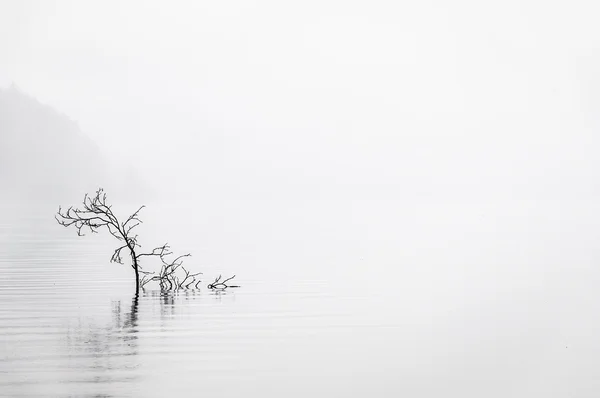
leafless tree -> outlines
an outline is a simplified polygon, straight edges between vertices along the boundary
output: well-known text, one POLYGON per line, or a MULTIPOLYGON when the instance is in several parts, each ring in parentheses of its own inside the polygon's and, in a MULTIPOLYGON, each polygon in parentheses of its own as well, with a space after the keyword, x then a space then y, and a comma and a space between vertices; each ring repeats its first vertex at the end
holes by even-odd
POLYGON ((122 244, 112 253, 111 262, 123 264, 123 251, 131 258, 131 265, 135 272, 136 284, 136 295, 148 282, 157 281, 162 290, 175 290, 192 286, 196 287, 200 281, 196 278, 202 273, 190 273, 183 265, 183 260, 191 255, 189 253, 170 259, 173 254, 168 243, 158 247, 149 252, 141 252, 141 247, 138 241, 138 235, 134 234, 134 230, 142 223, 138 213, 146 206, 141 206, 122 223, 112 211, 112 206, 107 204, 107 197, 102 188, 99 188, 93 197, 86 194, 83 200, 83 207, 77 208, 72 206, 65 210, 60 207, 55 217, 58 223, 65 227, 75 227, 79 236, 83 236, 86 232, 97 233, 101 228, 105 228, 122 244), (144 257, 154 257, 159 259, 161 263, 161 269, 158 274, 142 270, 140 262, 144 257))

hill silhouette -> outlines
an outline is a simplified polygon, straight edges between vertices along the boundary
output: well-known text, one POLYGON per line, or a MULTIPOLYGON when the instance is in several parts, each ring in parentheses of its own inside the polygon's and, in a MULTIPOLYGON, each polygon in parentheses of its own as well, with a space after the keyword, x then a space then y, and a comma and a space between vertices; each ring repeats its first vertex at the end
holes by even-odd
POLYGON ((141 185, 131 167, 126 168, 126 175, 114 172, 114 168, 107 160, 93 141, 82 133, 77 123, 50 107, 25 94, 13 85, 7 89, 0 89, 0 199, 15 199, 43 197, 73 199, 73 195, 79 196, 103 186, 125 188, 141 185))

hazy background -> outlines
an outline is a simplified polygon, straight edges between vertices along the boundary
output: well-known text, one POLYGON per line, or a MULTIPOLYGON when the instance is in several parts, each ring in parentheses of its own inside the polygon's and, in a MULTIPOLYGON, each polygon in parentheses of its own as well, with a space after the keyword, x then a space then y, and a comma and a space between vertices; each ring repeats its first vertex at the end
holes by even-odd
MULTIPOLYGON (((308 389, 317 372, 332 394, 361 384, 367 396, 376 384, 382 393, 427 396, 598 396, 600 370, 598 236, 600 221, 600 112, 600 29, 596 2, 331 2, 167 2, 0 1, 0 127, 1 181, 34 181, 17 187, 52 185, 60 194, 31 213, 3 209, 6 284, 27 287, 31 281, 12 265, 15 257, 52 275, 48 257, 70 270, 92 255, 66 238, 75 231, 58 230, 51 216, 58 204, 76 203, 84 191, 105 184, 111 198, 149 204, 140 233, 143 246, 169 241, 177 252, 193 252, 191 263, 209 275, 236 273, 243 288, 234 294, 238 301, 223 308, 225 321, 244 336, 244 320, 280 321, 272 331, 276 338, 300 329, 301 341, 281 339, 288 352, 273 348, 270 334, 243 344, 248 347, 267 347, 245 357, 249 369, 267 364, 264 353, 275 349, 279 363, 297 365, 275 387, 283 392, 290 379, 308 389), (61 181, 75 171, 81 184, 53 185, 52 174, 61 181), (44 230, 70 249, 59 254, 44 230), (345 317, 338 329, 328 327, 335 316, 345 317), (39 158, 28 150, 27 141, 46 157, 39 158), (65 152, 53 151, 63 137, 65 152), (304 354, 306 368, 293 362, 304 354), (331 299, 330 313, 318 312, 331 299), (310 319, 306 333, 296 326, 310 319), (339 378, 327 378, 331 369, 338 372, 339 378), (260 312, 274 306, 282 312, 260 312), (313 296, 305 296, 304 282, 313 296)), ((91 253, 105 253, 97 268, 107 266, 111 243, 86 237, 91 253)), ((248 369, 230 375, 226 364, 222 374, 241 391, 248 369)), ((271 373, 259 375, 259 384, 271 386, 271 373)), ((130 269, 120 268, 118 276, 128 281, 130 269)), ((193 339, 196 326, 184 320, 193 339)))
POLYGON ((499 197, 597 195, 598 106, 600 29, 596 24, 597 2, 554 2, 514 1, 483 5, 478 2, 349 2, 319 1, 294 5, 277 2, 161 2, 1 1, 0 6, 0 83, 7 87, 13 81, 23 91, 63 112, 94 140, 106 156, 130 161, 152 182, 169 180, 171 191, 222 197, 234 195, 281 196, 357 195, 396 197, 438 195, 499 197))

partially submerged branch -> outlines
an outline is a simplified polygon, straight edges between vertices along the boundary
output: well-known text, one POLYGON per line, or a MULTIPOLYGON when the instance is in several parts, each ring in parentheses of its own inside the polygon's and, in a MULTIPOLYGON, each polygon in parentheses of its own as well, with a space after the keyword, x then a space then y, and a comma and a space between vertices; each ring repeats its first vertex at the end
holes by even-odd
POLYGON ((219 275, 219 277, 215 279, 212 283, 207 286, 208 289, 220 291, 224 290, 228 288, 237 288, 241 286, 233 285, 228 285, 227 282, 235 278, 236 274, 231 277, 221 281, 221 275, 219 275))
POLYGON ((151 257, 154 256, 159 258, 161 262, 161 268, 158 274, 145 274, 142 286, 149 282, 154 281, 158 282, 161 290, 177 290, 187 288, 195 283, 194 288, 201 282, 197 277, 202 274, 201 272, 195 273, 190 273, 183 265, 183 259, 192 255, 188 253, 172 259, 167 258, 173 254, 170 250, 170 246, 166 244, 154 249, 149 253, 142 253, 138 255, 138 258, 145 256, 151 257), (183 272, 177 272, 181 270, 183 272), (183 273, 183 275, 178 275, 183 273))

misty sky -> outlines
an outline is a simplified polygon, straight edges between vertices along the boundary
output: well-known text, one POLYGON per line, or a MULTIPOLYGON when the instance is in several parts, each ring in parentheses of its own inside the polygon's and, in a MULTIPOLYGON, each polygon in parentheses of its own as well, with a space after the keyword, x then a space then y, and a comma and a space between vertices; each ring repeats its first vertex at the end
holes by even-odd
POLYGON ((129 158, 148 179, 170 178, 177 189, 272 194, 276 191, 311 194, 370 191, 380 195, 416 195, 436 193, 510 195, 599 194, 599 154, 600 26, 597 22, 600 6, 594 1, 413 2, 279 1, 157 2, 0 0, 0 87, 14 82, 24 91, 67 114, 113 158, 129 158))
MULTIPOLYGON (((304 320, 288 296, 272 295, 270 281, 323 281, 323 292, 308 298, 320 307, 336 294, 327 287, 352 292, 340 297, 350 311, 398 317, 397 327, 349 341, 350 350, 336 351, 331 357, 360 367, 358 382, 370 383, 380 374, 393 383, 426 384, 439 391, 452 385, 499 395, 511 388, 525 396, 567 396, 572 392, 597 394, 600 344, 597 335, 598 238, 600 182, 600 1, 505 0, 501 1, 265 1, 52 1, 0 0, 0 89, 14 82, 21 90, 69 116, 115 162, 131 162, 153 187, 167 184, 164 193, 189 203, 168 202, 144 213, 144 244, 168 238, 177 253, 192 252, 194 264, 210 275, 236 275, 250 296, 287 309, 285 315, 304 320), (381 357, 373 356, 369 340, 383 348, 381 357), (248 283, 253 277, 260 294, 248 283)), ((6 227, 7 250, 35 250, 34 257, 54 253, 54 242, 19 218, 14 224, 38 234, 32 244, 6 227)), ((340 342, 346 329, 364 330, 360 316, 331 333, 332 341, 340 342)), ((318 362, 306 352, 308 375, 330 365, 327 361, 318 362)), ((270 320, 251 304, 247 319, 270 320)), ((305 334, 321 356, 316 329, 305 334)), ((298 309, 311 302, 299 294, 298 309)), ((271 365, 270 357, 262 355, 257 362, 271 365)), ((110 192, 111 200, 124 197, 121 192, 110 192)), ((315 323, 333 326, 325 316, 315 323)), ((243 337, 244 351, 253 341, 243 337)))

